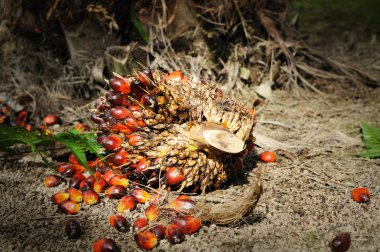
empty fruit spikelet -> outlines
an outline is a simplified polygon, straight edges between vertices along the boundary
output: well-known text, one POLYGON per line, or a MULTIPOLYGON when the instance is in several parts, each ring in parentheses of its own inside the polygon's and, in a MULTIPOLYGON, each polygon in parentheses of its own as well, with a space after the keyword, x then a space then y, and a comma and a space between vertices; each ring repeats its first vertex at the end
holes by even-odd
POLYGON ((149 74, 149 82, 141 78, 140 71, 133 76, 123 77, 117 75, 109 81, 112 90, 112 99, 118 91, 126 98, 125 104, 129 104, 121 108, 111 99, 112 103, 103 98, 92 116, 99 125, 100 135, 107 150, 112 153, 120 150, 129 154, 126 158, 127 163, 115 162, 115 166, 119 167, 122 171, 145 183, 169 186, 173 189, 180 190, 190 187, 205 189, 209 187, 220 187, 232 174, 234 159, 241 156, 245 149, 247 143, 252 143, 253 139, 252 132, 255 121, 254 112, 243 103, 224 95, 215 85, 202 81, 195 81, 178 74, 165 76, 162 72, 155 71, 149 74), (111 148, 107 144, 107 135, 115 138, 115 134, 123 140, 121 144, 111 148), (139 162, 143 158, 149 166, 144 168, 144 172, 136 172, 139 162), (119 90, 119 86, 112 82, 121 83, 120 78, 132 88, 119 90), (166 171, 171 174, 165 175, 166 171))

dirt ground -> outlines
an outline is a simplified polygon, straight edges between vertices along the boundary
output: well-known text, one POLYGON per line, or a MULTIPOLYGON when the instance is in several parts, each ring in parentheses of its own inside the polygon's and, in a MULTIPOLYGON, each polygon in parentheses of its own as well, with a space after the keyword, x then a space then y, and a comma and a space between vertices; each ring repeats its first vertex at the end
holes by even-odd
MULTIPOLYGON (((314 80, 327 87, 324 95, 303 91, 297 94, 282 90, 276 90, 271 101, 259 112, 256 132, 266 135, 289 145, 287 152, 277 151, 279 158, 275 163, 247 164, 248 179, 253 178, 257 168, 263 167, 264 171, 263 187, 264 191, 258 204, 251 215, 236 227, 206 225, 197 233, 187 237, 184 243, 174 246, 163 240, 154 251, 329 251, 328 244, 340 232, 350 232, 352 240, 350 251, 380 251, 380 159, 357 158, 351 154, 361 152, 360 123, 365 122, 374 126, 380 126, 380 89, 355 88, 343 83, 333 83, 326 81, 314 80), (368 188, 372 195, 370 204, 358 204, 352 200, 350 195, 352 188, 363 186, 368 188)), ((58 213, 49 196, 65 188, 64 184, 52 189, 43 186, 42 180, 52 172, 43 167, 41 162, 29 155, 6 161, 2 160, 0 175, 0 251, 91 251, 93 242, 101 237, 113 238, 123 251, 138 251, 130 234, 123 234, 109 227, 108 216, 116 212, 116 202, 108 199, 101 200, 100 204, 90 207, 83 204, 80 213, 75 216, 68 216, 58 213), (81 224, 85 234, 78 240, 68 240, 64 234, 63 225, 67 219, 77 219, 81 224)), ((352 52, 351 58, 364 63, 379 63, 379 57, 370 50, 376 46, 362 41, 352 52)), ((249 189, 247 183, 228 187, 223 193, 229 196, 240 197, 249 189)), ((313 43, 329 53, 331 49, 330 45, 321 43, 313 43)), ((344 54, 344 51, 334 50, 338 54, 344 54)), ((338 46, 347 46, 343 42, 338 46)), ((258 153, 263 150, 256 148, 258 153)))

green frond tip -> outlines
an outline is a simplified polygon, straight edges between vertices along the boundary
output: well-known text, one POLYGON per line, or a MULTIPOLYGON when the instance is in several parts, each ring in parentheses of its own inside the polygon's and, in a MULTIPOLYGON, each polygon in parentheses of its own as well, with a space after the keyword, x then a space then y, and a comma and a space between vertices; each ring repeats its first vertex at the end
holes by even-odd
POLYGON ((368 126, 365 122, 361 124, 362 133, 364 144, 365 151, 361 153, 357 154, 355 154, 355 156, 362 157, 375 158, 379 158, 380 156, 380 128, 372 127, 368 126))

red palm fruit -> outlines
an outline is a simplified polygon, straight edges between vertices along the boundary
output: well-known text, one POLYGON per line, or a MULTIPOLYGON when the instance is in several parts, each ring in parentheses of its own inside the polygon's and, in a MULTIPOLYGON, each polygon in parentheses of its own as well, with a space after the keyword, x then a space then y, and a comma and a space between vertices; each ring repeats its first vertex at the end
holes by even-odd
POLYGON ((104 238, 97 240, 93 245, 93 252, 120 252, 120 250, 115 242, 111 239, 105 238, 104 238))
POLYGON ((124 95, 118 92, 110 92, 107 97, 107 101, 114 106, 127 106, 128 104, 127 97, 124 95))
POLYGON ((62 178, 56 175, 50 175, 46 177, 43 182, 46 187, 53 187, 57 186, 62 182, 62 178))
POLYGON ((64 175, 68 177, 71 177, 75 175, 83 173, 85 168, 83 166, 79 165, 69 164, 64 171, 63 174, 64 175))
POLYGON ((99 170, 101 174, 104 174, 109 171, 113 170, 110 166, 106 165, 103 165, 99 167, 99 170))
POLYGON ((87 205, 91 205, 96 204, 99 200, 99 195, 93 190, 90 189, 83 192, 83 200, 87 205))
POLYGON ((158 207, 154 205, 152 205, 148 207, 145 210, 145 215, 149 221, 153 221, 156 220, 159 214, 159 212, 160 212, 158 207))
POLYGON ((370 194, 368 190, 365 188, 359 187, 352 190, 351 195, 353 200, 359 203, 366 203, 370 202, 370 194))
POLYGON ((111 110, 110 112, 112 117, 118 120, 122 120, 129 116, 132 116, 131 112, 126 108, 122 106, 116 106, 118 107, 111 108, 111 110))
POLYGON ((92 113, 90 117, 90 118, 94 123, 99 124, 103 123, 104 122, 103 118, 98 115, 99 114, 92 113))
POLYGON ((78 222, 74 220, 68 220, 65 224, 65 232, 67 236, 71 239, 76 239, 80 238, 82 232, 81 229, 79 222, 78 222))
POLYGON ((129 154, 128 152, 123 149, 121 149, 117 151, 114 156, 112 162, 115 166, 120 166, 126 164, 128 161, 127 157, 129 154))
POLYGON ((119 132, 127 134, 127 135, 132 133, 133 131, 127 126, 120 122, 117 122, 116 125, 112 125, 111 128, 111 130, 115 132, 119 132))
POLYGON ((148 222, 146 218, 141 217, 136 219, 133 225, 133 231, 136 232, 144 227, 146 227, 148 224, 148 222))
POLYGON ((145 92, 146 94, 146 88, 144 84, 139 80, 133 80, 131 84, 131 93, 135 95, 137 97, 141 97, 145 92))
POLYGON ((119 185, 115 185, 110 187, 105 190, 105 196, 111 199, 119 199, 123 197, 126 193, 126 191, 124 187, 119 185))
POLYGON ((99 171, 95 171, 97 172, 94 172, 95 177, 91 175, 86 178, 86 182, 87 181, 90 183, 91 187, 93 186, 96 181, 100 181, 98 180, 102 178, 102 177, 101 173, 99 171))
POLYGON ((107 184, 105 180, 101 178, 102 179, 98 179, 100 180, 94 182, 93 189, 95 192, 100 193, 103 191, 107 184))
POLYGON ((143 106, 152 110, 156 109, 158 105, 158 103, 156 97, 152 94, 145 94, 141 97, 140 102, 143 106))
POLYGON ((92 189, 92 185, 87 179, 82 181, 81 182, 79 186, 79 188, 82 192, 87 190, 92 189))
POLYGON ((123 78, 117 77, 113 77, 109 82, 110 87, 114 90, 121 93, 128 94, 130 91, 130 86, 127 80, 123 78))
POLYGON ((150 166, 150 161, 145 158, 147 157, 144 157, 137 163, 135 171, 138 174, 146 173, 148 170, 149 164, 150 166))
POLYGON ((154 248, 158 245, 158 239, 153 233, 148 230, 144 230, 146 231, 142 231, 135 234, 134 238, 136 242, 139 247, 146 250, 150 250, 154 248))
POLYGON ((173 218, 172 217, 171 223, 172 223, 178 226, 182 233, 183 232, 185 234, 192 234, 198 231, 201 227, 201 223, 200 219, 196 218, 192 216, 177 216, 173 218))
POLYGON ((166 226, 165 226, 161 224, 160 224, 158 225, 157 225, 149 229, 149 231, 151 231, 159 240, 160 238, 160 240, 165 238, 166 230, 166 226))
POLYGON ((73 164, 79 164, 79 163, 75 155, 74 154, 70 154, 69 157, 69 162, 73 164))
POLYGON ((110 151, 117 149, 118 149, 122 142, 122 140, 121 138, 114 135, 109 135, 109 136, 103 139, 100 144, 107 150, 110 151))
POLYGON ((184 77, 183 73, 181 72, 183 71, 177 70, 172 72, 167 76, 168 81, 169 80, 177 81, 181 81, 184 77))
POLYGON ((59 164, 59 165, 57 169, 58 172, 62 174, 64 173, 67 168, 70 164, 66 163, 63 163, 59 164))
POLYGON ((144 85, 149 86, 151 83, 153 79, 153 77, 152 73, 150 69, 146 69, 142 72, 138 72, 139 79, 144 85))
POLYGON ((195 202, 193 200, 189 199, 184 199, 178 198, 171 202, 170 202, 169 206, 174 209, 174 210, 179 212, 186 213, 190 212, 194 207, 195 206, 195 202))
POLYGON ((124 119, 124 123, 128 128, 134 132, 138 131, 139 130, 139 126, 136 119, 134 117, 130 116, 129 116, 124 119))
POLYGON ((168 185, 176 185, 180 183, 185 179, 185 175, 182 168, 171 167, 166 171, 165 176, 165 180, 168 185))
POLYGON ((178 244, 183 242, 185 237, 184 233, 180 230, 178 226, 174 224, 168 224, 166 228, 166 235, 165 235, 167 240, 172 244, 178 244))
POLYGON ((61 119, 58 116, 50 114, 48 115, 43 118, 43 122, 47 125, 51 125, 60 124, 62 123, 61 119))
POLYGON ((272 152, 268 151, 265 151, 259 155, 259 158, 264 162, 274 162, 276 159, 276 154, 272 152))
POLYGON ((350 248, 351 242, 351 237, 350 233, 346 232, 340 234, 333 239, 330 244, 329 243, 332 252, 346 252, 350 248))
POLYGON ((69 193, 70 197, 70 200, 77 202, 81 202, 83 200, 83 196, 81 191, 80 191, 75 188, 69 188, 64 191, 67 193, 69 193))
POLYGON ((62 201, 58 206, 58 209, 62 212, 66 214, 74 215, 77 214, 80 208, 80 206, 77 202, 70 200, 64 200, 66 201, 62 201))
POLYGON ((144 190, 140 188, 133 188, 135 189, 131 190, 130 194, 138 203, 142 203, 143 204, 150 198, 150 194, 144 190))
POLYGON ((82 122, 78 122, 75 126, 74 128, 76 129, 74 130, 83 131, 81 132, 88 131, 90 130, 90 126, 89 126, 86 124, 82 122))
POLYGON ((51 196, 51 201, 55 204, 59 204, 64 201, 69 199, 70 197, 71 196, 67 193, 62 191, 63 192, 60 192, 56 193, 51 196))
POLYGON ((135 105, 130 105, 129 108, 130 111, 133 112, 141 112, 141 110, 139 106, 135 105))
POLYGON ((121 232, 125 232, 129 231, 130 225, 126 218, 121 215, 115 214, 117 215, 111 215, 109 218, 109 222, 112 227, 113 227, 117 230, 121 232))
POLYGON ((129 144, 133 146, 138 146, 143 144, 144 143, 143 139, 144 141, 143 137, 142 137, 138 135, 133 135, 129 137, 129 144))
POLYGON ((134 198, 132 196, 126 195, 127 196, 123 196, 120 200, 117 207, 118 212, 123 213, 128 210, 132 211, 133 210, 135 209, 136 204, 134 198))
POLYGON ((80 183, 84 180, 86 180, 86 177, 84 175, 80 174, 75 174, 70 180, 68 186, 71 187, 79 189, 80 185, 80 183))
POLYGON ((126 188, 129 186, 129 180, 123 176, 119 175, 112 177, 109 181, 109 185, 113 186, 117 185, 122 186, 126 188))
POLYGON ((103 174, 102 178, 108 183, 111 178, 119 174, 117 173, 113 170, 110 170, 108 171, 104 174, 103 174))
POLYGON ((160 194, 155 194, 151 195, 151 196, 149 200, 149 204, 151 205, 155 205, 157 206, 159 205, 163 202, 164 198, 164 196, 160 194))

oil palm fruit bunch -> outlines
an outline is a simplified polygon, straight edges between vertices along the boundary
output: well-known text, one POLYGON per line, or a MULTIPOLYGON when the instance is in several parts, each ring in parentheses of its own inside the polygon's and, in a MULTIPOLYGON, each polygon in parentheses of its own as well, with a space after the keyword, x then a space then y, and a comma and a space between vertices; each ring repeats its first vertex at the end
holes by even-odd
POLYGON ((146 69, 129 76, 120 76, 116 74, 108 82, 111 89, 104 97, 100 97, 91 115, 91 119, 98 125, 98 141, 109 153, 107 160, 114 170, 119 170, 131 180, 135 180, 151 186, 156 185, 180 191, 186 188, 190 188, 194 191, 201 189, 203 193, 208 188, 218 188, 226 182, 234 172, 234 163, 236 159, 241 159, 247 145, 253 142, 252 130, 255 123, 255 111, 251 108, 247 108, 245 104, 226 95, 213 84, 203 81, 185 77, 181 71, 175 71, 169 74, 146 69))

